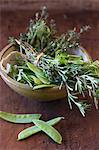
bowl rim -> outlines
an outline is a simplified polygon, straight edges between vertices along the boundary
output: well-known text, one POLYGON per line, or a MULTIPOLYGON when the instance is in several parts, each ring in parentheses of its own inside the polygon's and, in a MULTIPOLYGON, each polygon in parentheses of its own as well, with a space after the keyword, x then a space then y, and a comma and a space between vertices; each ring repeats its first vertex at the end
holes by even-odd
MULTIPOLYGON (((1 66, 1 62, 3 58, 3 56, 6 52, 7 50, 13 46, 15 46, 15 44, 9 44, 5 47, 4 47, 0 53, 0 74, 2 78, 11 84, 16 85, 14 86, 20 87, 24 89, 32 90, 35 91, 33 88, 28 85, 21 83, 16 81, 10 77, 1 69, 2 67, 1 66)), ((59 90, 59 86, 58 85, 54 87, 50 87, 49 90, 54 90, 52 89, 56 90, 59 90)), ((91 59, 91 57, 86 50, 82 47, 80 47, 84 49, 85 54, 89 56, 89 62, 91 59)), ((64 89, 64 86, 61 88, 64 89)), ((44 91, 46 88, 43 88, 44 91)), ((36 90, 40 90, 42 89, 38 89, 36 90)))
MULTIPOLYGON (((4 78, 6 81, 9 82, 10 84, 12 84, 18 87, 24 88, 23 89, 33 90, 33 91, 36 91, 31 87, 28 85, 18 82, 13 79, 5 73, 1 68, 3 68, 1 67, 1 61, 2 61, 3 57, 4 54, 6 53, 7 50, 11 47, 13 46, 15 46, 14 44, 8 44, 7 46, 3 48, 3 50, 0 52, 0 74, 2 78, 4 78)), ((58 90, 59 89, 59 86, 51 87, 49 88, 51 90, 52 89, 53 90, 54 89, 54 90, 58 90)), ((37 90, 41 90, 41 89, 37 89, 37 90)), ((42 89, 45 90, 45 88, 42 89)), ((5 58, 5 57, 4 58, 5 58)), ((48 89, 48 88, 47 88, 48 89)))
POLYGON ((10 47, 15 46, 15 45, 11 43, 11 44, 6 45, 0 52, 0 63, 1 61, 3 56, 10 47))

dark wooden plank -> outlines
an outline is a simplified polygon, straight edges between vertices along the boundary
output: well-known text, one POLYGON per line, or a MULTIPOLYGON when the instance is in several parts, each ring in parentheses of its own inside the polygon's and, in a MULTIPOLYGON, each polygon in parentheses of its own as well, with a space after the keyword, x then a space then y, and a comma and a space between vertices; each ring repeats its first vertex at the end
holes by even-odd
POLYGON ((15 10, 18 9, 16 10, 20 9, 27 10, 28 8, 32 10, 34 10, 32 9, 36 10, 45 5, 46 6, 47 6, 49 10, 56 10, 54 11, 58 10, 56 11, 63 10, 61 11, 65 10, 70 12, 77 11, 83 11, 88 10, 95 11, 97 10, 98 12, 99 8, 99 0, 27 0, 29 1, 25 0, 0 0, 0 8, 2 9, 13 10, 11 9, 15 10))
MULTIPOLYGON (((19 95, 10 89, 4 82, 0 77, 0 110, 6 111, 14 113, 43 113, 43 120, 48 120, 57 116, 64 116, 65 120, 62 121, 55 127, 59 130, 63 137, 63 144, 59 145, 55 144, 51 139, 44 134, 40 133, 25 140, 20 142, 17 141, 17 134, 23 129, 32 125, 19 125, 8 123, 0 119, 0 150, 98 150, 99 148, 99 112, 92 108, 92 111, 88 112, 86 117, 84 119, 74 105, 73 111, 70 111, 65 99, 59 101, 51 102, 37 102, 27 98, 19 95)), ((87 12, 75 13, 71 14, 59 11, 58 14, 54 12, 51 12, 51 16, 56 19, 57 25, 58 23, 59 32, 63 32, 70 28, 72 28, 76 26, 79 27, 83 25, 88 24, 92 26, 92 30, 88 34, 84 34, 81 41, 84 46, 88 51, 94 60, 98 58, 99 54, 99 12, 87 12), (67 15, 67 19, 64 19, 64 15, 67 15)), ((24 31, 28 23, 29 19, 33 15, 33 11, 27 10, 29 11, 24 11, 1 11, 0 18, 1 18, 0 27, 0 50, 7 44, 7 40, 9 36, 15 36, 17 37, 19 33, 24 31)), ((89 101, 93 101, 87 97, 86 97, 89 101)))

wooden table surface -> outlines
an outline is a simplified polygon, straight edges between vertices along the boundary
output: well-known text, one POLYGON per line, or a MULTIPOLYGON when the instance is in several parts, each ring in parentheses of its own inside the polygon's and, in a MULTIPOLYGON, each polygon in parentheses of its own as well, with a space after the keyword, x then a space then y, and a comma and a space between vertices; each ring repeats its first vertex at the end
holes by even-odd
MULTIPOLYGON (((13 124, 0 120, 0 150, 99 150, 99 111, 96 111, 93 106, 91 111, 87 113, 85 118, 82 117, 78 110, 74 105, 73 110, 71 112, 65 98, 59 101, 49 102, 38 102, 19 95, 10 89, 4 82, 0 77, 0 110, 15 113, 41 113, 43 116, 43 120, 48 120, 55 117, 59 116, 63 116, 66 118, 54 127, 61 133, 63 138, 63 142, 61 146, 53 142, 49 137, 42 133, 39 133, 25 140, 21 141, 17 141, 17 134, 22 130, 27 127, 31 126, 32 124, 23 125, 13 124)), ((81 41, 82 45, 86 48, 94 60, 98 59, 99 55, 99 12, 84 12, 66 13, 62 11, 57 12, 51 11, 51 16, 56 20, 58 27, 59 32, 63 32, 70 28, 71 29, 75 27, 79 27, 83 25, 89 25, 93 28, 88 33, 83 35, 81 41)), ((33 15, 34 12, 30 10, 2 10, 0 14, 0 51, 6 44, 7 46, 7 41, 9 36, 13 36, 17 37, 20 32, 24 32, 29 20, 33 15)), ((91 103, 93 99, 86 97, 91 103)))

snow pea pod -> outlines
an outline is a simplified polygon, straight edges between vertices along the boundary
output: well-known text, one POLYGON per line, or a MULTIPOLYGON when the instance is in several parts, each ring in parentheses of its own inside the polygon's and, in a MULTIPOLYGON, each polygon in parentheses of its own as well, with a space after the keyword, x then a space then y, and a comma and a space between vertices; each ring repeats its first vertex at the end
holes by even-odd
POLYGON ((50 84, 49 80, 44 76, 42 76, 38 74, 36 74, 37 78, 39 78, 40 79, 42 83, 46 84, 50 84))
POLYGON ((30 75, 30 78, 33 79, 34 83, 37 85, 38 85, 42 84, 41 80, 38 78, 32 75, 30 75))
POLYGON ((43 85, 38 85, 33 87, 34 91, 35 90, 43 88, 47 88, 54 87, 57 85, 51 84, 47 85, 45 84, 41 84, 43 85))
POLYGON ((29 69, 35 73, 41 75, 41 76, 45 76, 44 72, 39 68, 33 64, 29 62, 26 63, 29 69))
MULTIPOLYGON (((18 140, 21 140, 26 138, 36 133, 41 131, 41 129, 36 126, 32 126, 32 127, 27 128, 22 131, 18 134, 18 140)), ((48 125, 54 125, 58 123, 58 121, 59 123, 61 119, 64 119, 64 117, 58 117, 53 119, 52 119, 46 122, 48 125)))
POLYGON ((0 111, 0 118, 13 123, 31 123, 33 119, 39 119, 41 116, 41 114, 14 114, 2 111, 0 111))
POLYGON ((44 132, 56 142, 56 143, 61 144, 62 142, 62 137, 60 133, 54 128, 52 126, 41 120, 35 119, 33 119, 33 123, 41 130, 44 132))
POLYGON ((36 77, 40 79, 42 83, 46 84, 50 84, 50 83, 46 76, 45 77, 45 73, 39 68, 33 64, 29 62, 27 62, 27 65, 29 69, 35 73, 36 77))

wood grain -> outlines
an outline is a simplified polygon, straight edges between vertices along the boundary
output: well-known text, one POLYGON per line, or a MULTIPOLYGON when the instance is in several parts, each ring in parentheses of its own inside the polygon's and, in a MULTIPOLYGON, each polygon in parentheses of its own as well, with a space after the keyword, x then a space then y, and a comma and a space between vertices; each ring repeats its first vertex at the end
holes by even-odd
POLYGON ((69 12, 78 11, 90 10, 92 11, 99 10, 99 0, 20 0, 22 1, 18 0, 0 0, 0 8, 3 9, 7 9, 7 10, 11 9, 15 10, 16 8, 17 10, 20 9, 27 10, 28 8, 32 10, 34 9, 36 10, 45 5, 46 6, 47 6, 49 10, 59 10, 57 11, 62 10, 62 11, 64 10, 69 12))
MULTIPOLYGON (((37 102, 27 98, 19 95, 10 89, 4 82, 0 77, 0 110, 6 111, 14 113, 42 113, 44 120, 48 120, 55 117, 60 116, 64 116, 65 120, 61 121, 58 125, 55 126, 57 130, 59 130, 63 137, 63 144, 59 145, 55 144, 51 139, 44 134, 40 133, 27 139, 23 141, 17 141, 17 134, 22 130, 27 127, 33 124, 25 125, 12 124, 2 120, 0 120, 0 150, 99 150, 99 112, 92 106, 92 111, 88 112, 85 118, 82 117, 78 110, 74 105, 73 110, 74 111, 70 111, 70 110, 65 99, 59 101, 51 102, 37 102)), ((81 40, 82 45, 86 48, 94 60, 98 59, 99 53, 99 11, 93 12, 84 12, 76 13, 78 12, 72 13, 67 13, 64 11, 59 11, 58 13, 54 11, 50 11, 53 18, 55 18, 58 25, 59 32, 63 32, 70 28, 72 28, 76 26, 79 27, 83 25, 87 24, 91 25, 92 29, 88 34, 84 34, 81 40)), ((0 51, 6 44, 7 46, 7 41, 9 36, 13 36, 17 37, 20 32, 24 32, 29 20, 33 15, 34 12, 30 10, 25 11, 23 10, 17 10, 13 11, 9 10, 2 10, 0 16, 1 20, 0 25, 0 51)), ((92 100, 88 97, 85 98, 92 102, 92 100)))

